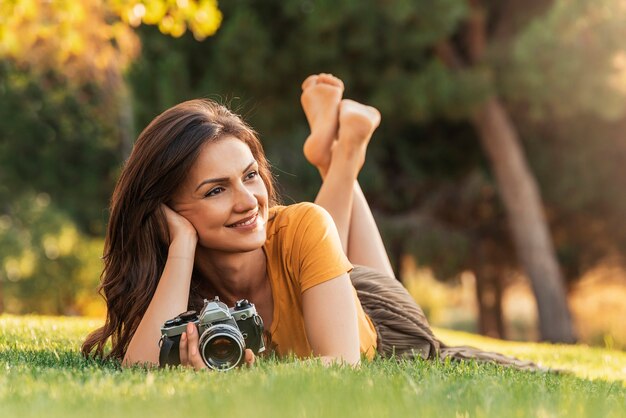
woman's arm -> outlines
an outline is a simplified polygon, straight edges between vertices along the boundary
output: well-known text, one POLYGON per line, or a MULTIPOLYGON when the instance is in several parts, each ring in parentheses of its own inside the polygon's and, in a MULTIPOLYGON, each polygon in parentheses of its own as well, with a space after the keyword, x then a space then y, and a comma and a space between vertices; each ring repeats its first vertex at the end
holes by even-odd
POLYGON ((357 366, 360 362, 360 343, 358 327, 357 313, 352 286, 348 274, 344 273, 336 278, 323 282, 304 291, 302 296, 304 321, 306 334, 314 354, 321 357, 325 364, 339 362, 357 366))
POLYGON ((123 365, 141 364, 148 363, 158 365, 160 347, 158 345, 161 335, 160 328, 164 322, 187 310, 191 278, 194 262, 195 251, 197 240, 197 233, 188 221, 167 207, 162 206, 167 218, 171 241, 169 248, 168 258, 154 295, 144 315, 131 340, 123 361, 123 365))

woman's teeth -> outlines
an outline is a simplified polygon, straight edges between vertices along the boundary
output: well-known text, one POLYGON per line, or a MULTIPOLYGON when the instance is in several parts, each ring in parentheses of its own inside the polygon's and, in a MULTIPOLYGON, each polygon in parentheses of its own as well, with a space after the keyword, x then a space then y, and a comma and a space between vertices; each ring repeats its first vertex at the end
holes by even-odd
POLYGON ((252 218, 246 221, 231 225, 230 227, 237 227, 251 225, 256 220, 257 216, 258 215, 254 215, 252 218))

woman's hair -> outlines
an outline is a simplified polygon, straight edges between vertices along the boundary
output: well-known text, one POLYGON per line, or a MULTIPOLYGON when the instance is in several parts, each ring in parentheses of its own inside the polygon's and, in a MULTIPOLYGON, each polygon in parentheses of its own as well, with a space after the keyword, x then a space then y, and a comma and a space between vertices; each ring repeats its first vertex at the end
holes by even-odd
MULTIPOLYGON (((170 108, 155 118, 139 136, 118 180, 111 199, 110 216, 104 246, 104 264, 99 292, 105 299, 107 306, 107 314, 104 326, 91 333, 82 345, 82 355, 89 356, 95 348, 95 356, 104 357, 105 342, 111 337, 113 350, 105 357, 119 359, 123 358, 132 337, 152 299, 167 259, 169 238, 166 219, 160 205, 169 201, 179 187, 185 180, 203 145, 227 136, 236 137, 248 145, 259 166, 259 173, 267 189, 270 206, 276 204, 277 198, 268 162, 255 132, 236 115, 221 105, 209 100, 191 100, 170 108)), ((198 299, 198 295, 191 295, 190 304, 198 299)), ((199 286, 192 284, 192 292, 199 286)))

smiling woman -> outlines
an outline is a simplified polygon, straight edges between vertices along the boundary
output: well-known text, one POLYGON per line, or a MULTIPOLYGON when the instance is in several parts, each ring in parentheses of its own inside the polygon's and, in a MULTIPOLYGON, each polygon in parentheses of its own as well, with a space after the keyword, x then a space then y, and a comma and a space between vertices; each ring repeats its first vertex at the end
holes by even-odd
MULTIPOLYGON (((194 225, 171 209, 178 204, 191 215, 193 207, 201 207, 205 204, 214 211, 219 207, 211 202, 218 197, 199 195, 203 188, 196 190, 199 183, 207 178, 231 176, 232 168, 223 173, 205 175, 199 168, 212 154, 206 150, 211 146, 219 147, 222 139, 230 138, 238 142, 247 154, 244 167, 253 161, 262 187, 266 207, 275 204, 276 197, 268 163, 254 131, 224 107, 210 101, 196 100, 181 104, 160 114, 140 135, 118 181, 112 197, 110 218, 106 236, 101 291, 107 302, 107 317, 104 326, 90 335, 83 345, 83 353, 89 353, 95 349, 97 355, 102 355, 106 339, 112 337, 113 349, 107 356, 123 359, 132 340, 134 352, 143 352, 136 359, 155 362, 159 355, 154 349, 164 321, 187 309, 191 288, 192 300, 202 300, 199 290, 206 288, 206 279, 193 271, 193 262, 196 246, 201 253, 205 247, 196 244, 199 237, 194 225), (144 341, 149 341, 150 348, 142 349, 144 341), (201 176, 201 180, 196 182, 194 175, 201 176)), ((197 227, 202 232, 206 231, 205 218, 199 217, 197 227)), ((236 206, 230 216, 230 223, 237 221, 236 206)), ((211 239, 203 233, 201 239, 211 239)))
MULTIPOLYGON (((362 355, 371 360, 375 354, 431 358, 448 353, 455 358, 480 357, 468 349, 448 350, 434 337, 421 310, 395 278, 373 216, 357 182, 369 141, 381 118, 377 109, 342 98, 343 82, 332 75, 322 74, 308 77, 303 84, 302 105, 312 130, 304 145, 305 158, 318 169, 324 181, 314 203, 278 206, 269 166, 255 132, 226 108, 208 100, 193 100, 176 106, 157 116, 140 135, 123 170, 112 197, 111 214, 106 236, 101 291, 108 305, 105 325, 92 333, 83 344, 83 354, 103 356, 105 343, 111 337, 113 349, 106 356, 122 360, 124 365, 159 363, 161 328, 167 320, 163 341, 175 354, 176 362, 202 370, 210 364, 202 353, 210 338, 205 324, 231 326, 230 318, 242 324, 242 339, 264 327, 263 345, 279 356, 319 357, 324 363, 359 364, 362 355), (216 297, 231 308, 230 313, 221 305, 204 303, 216 297), (199 319, 192 313, 178 314, 188 310, 202 311, 199 319), (257 311, 249 310, 246 300, 253 302, 257 311)), ((225 331, 217 351, 229 357, 230 333, 225 331)), ((252 365, 256 355, 248 348, 235 357, 252 365)), ((503 357, 488 355, 481 358, 508 363, 503 357)))

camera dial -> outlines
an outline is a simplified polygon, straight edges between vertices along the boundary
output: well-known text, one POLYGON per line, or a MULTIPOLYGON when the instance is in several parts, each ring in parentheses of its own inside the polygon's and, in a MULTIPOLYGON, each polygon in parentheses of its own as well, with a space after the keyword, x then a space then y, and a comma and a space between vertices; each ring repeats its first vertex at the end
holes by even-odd
POLYGON ((196 320, 197 318, 197 314, 195 310, 191 310, 180 314, 179 316, 182 321, 187 321, 187 322, 196 320))
POLYGON ((247 309, 252 306, 251 305, 250 303, 247 299, 244 299, 237 301, 234 308, 236 311, 240 310, 247 309))
POLYGON ((168 320, 164 323, 164 327, 172 327, 181 325, 185 323, 197 320, 197 315, 195 311, 191 310, 191 311, 184 312, 180 314, 174 318, 168 320))

